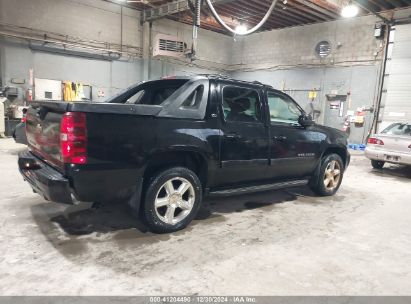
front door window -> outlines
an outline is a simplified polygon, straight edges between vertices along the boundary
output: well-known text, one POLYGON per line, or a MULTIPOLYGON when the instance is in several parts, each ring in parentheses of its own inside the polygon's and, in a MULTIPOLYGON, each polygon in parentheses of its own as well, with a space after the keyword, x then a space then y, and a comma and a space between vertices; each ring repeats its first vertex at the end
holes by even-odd
POLYGON ((273 92, 268 92, 268 102, 270 118, 271 123, 278 123, 297 124, 299 117, 302 113, 300 109, 295 102, 286 96, 281 95, 273 92))

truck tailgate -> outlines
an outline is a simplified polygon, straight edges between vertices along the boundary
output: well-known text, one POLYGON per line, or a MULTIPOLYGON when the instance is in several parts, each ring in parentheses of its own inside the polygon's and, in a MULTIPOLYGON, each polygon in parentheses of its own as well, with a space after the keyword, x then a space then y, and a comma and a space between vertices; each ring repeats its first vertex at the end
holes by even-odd
POLYGON ((61 170, 63 166, 60 143, 60 128, 61 118, 67 108, 67 104, 63 102, 43 102, 34 104, 29 108, 26 117, 26 134, 29 148, 36 156, 55 167, 61 170))

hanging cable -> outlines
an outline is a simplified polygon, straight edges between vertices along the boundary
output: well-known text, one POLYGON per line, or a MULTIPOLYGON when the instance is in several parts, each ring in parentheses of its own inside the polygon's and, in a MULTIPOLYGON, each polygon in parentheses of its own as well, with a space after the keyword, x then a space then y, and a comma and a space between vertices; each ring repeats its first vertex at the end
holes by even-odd
POLYGON ((206 0, 207 4, 218 23, 227 30, 236 35, 240 35, 243 36, 251 34, 261 28, 261 27, 267 20, 273 11, 276 4, 277 0, 273 0, 273 1, 267 12, 260 22, 255 26, 251 29, 244 32, 239 33, 227 25, 221 18, 216 11, 213 5, 210 0, 206 0))
POLYGON ((195 14, 193 18, 193 27, 192 38, 193 40, 192 45, 191 56, 191 60, 195 60, 197 51, 198 37, 198 28, 200 27, 201 17, 201 10, 202 0, 196 0, 195 3, 195 14))

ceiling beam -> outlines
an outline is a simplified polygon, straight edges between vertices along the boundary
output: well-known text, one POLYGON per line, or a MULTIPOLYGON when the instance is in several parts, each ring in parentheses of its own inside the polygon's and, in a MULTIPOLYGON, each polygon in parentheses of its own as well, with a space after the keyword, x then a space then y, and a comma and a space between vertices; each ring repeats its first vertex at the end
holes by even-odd
POLYGON ((386 10, 395 8, 394 6, 386 1, 380 0, 371 0, 371 2, 378 6, 380 9, 381 10, 386 10))
MULTIPOLYGON (((188 11, 190 8, 187 0, 174 0, 174 1, 166 3, 150 9, 146 9, 141 12, 141 18, 142 22, 148 22, 178 13, 188 11)), ((234 1, 236 0, 210 0, 214 4, 220 4, 234 1)))
POLYGON ((285 15, 290 15, 291 17, 295 17, 297 16, 306 20, 306 21, 302 23, 308 23, 317 22, 319 21, 318 17, 305 13, 307 12, 300 11, 294 7, 287 4, 288 5, 283 5, 281 2, 280 6, 285 15))
POLYGON ((355 2, 362 8, 368 11, 368 12, 375 13, 379 11, 379 10, 378 6, 374 5, 374 4, 367 0, 357 0, 353 1, 355 2))
MULTIPOLYGON (((247 0, 247 2, 240 0, 241 6, 248 12, 253 12, 256 20, 256 24, 262 19, 266 11, 266 10, 263 6, 262 8, 260 3, 258 3, 258 4, 250 0, 247 0)), ((288 26, 292 25, 292 21, 282 16, 280 17, 276 17, 274 18, 275 13, 276 15, 276 10, 274 10, 271 15, 270 18, 268 18, 267 22, 276 22, 282 25, 283 26, 288 26)))
MULTIPOLYGON (((212 23, 208 23, 202 20, 202 24, 201 28, 207 30, 223 34, 227 34, 221 27, 219 24, 216 25, 212 23)), ((185 24, 192 25, 192 17, 185 13, 181 13, 179 14, 184 14, 184 16, 182 16, 173 15, 166 17, 177 22, 180 22, 185 24)))
MULTIPOLYGON (((256 24, 262 19, 258 16, 261 12, 257 12, 257 16, 255 10, 248 9, 244 10, 246 11, 240 10, 236 7, 231 7, 229 8, 225 6, 220 6, 217 11, 221 12, 224 16, 229 16, 232 18, 236 19, 246 21, 245 23, 249 25, 256 24)), ((268 19, 265 24, 269 25, 274 28, 283 27, 288 26, 282 22, 278 20, 272 20, 268 19)))
MULTIPOLYGON (((310 18, 308 16, 304 15, 304 17, 300 17, 287 11, 288 7, 281 3, 281 1, 278 1, 269 19, 269 20, 273 19, 286 20, 286 22, 290 25, 294 25, 302 23, 309 23, 310 18), (293 18, 294 20, 290 19, 293 18)), ((271 3, 257 0, 247 0, 247 3, 256 7, 263 10, 261 12, 260 10, 261 18, 268 9, 270 4, 271 3)))
POLYGON ((399 0, 389 0, 388 2, 395 6, 395 8, 398 8, 403 6, 403 3, 399 0))
POLYGON ((284 7, 279 10, 277 10, 273 13, 274 17, 276 14, 280 14, 292 20, 293 20, 294 24, 299 23, 297 24, 302 24, 311 23, 315 21, 316 21, 314 17, 312 17, 305 15, 303 16, 299 15, 294 11, 288 9, 288 7, 284 7))
POLYGON ((370 1, 364 0, 354 0, 352 1, 358 5, 358 6, 373 14, 379 18, 385 23, 390 23, 390 21, 384 17, 379 14, 378 13, 378 8, 374 5, 369 2, 370 1))
POLYGON ((313 2, 306 0, 295 0, 292 2, 296 2, 304 5, 308 7, 329 17, 330 18, 334 19, 338 19, 339 17, 340 16, 336 13, 330 11, 317 4, 314 4, 313 2))
MULTIPOLYGON (((219 9, 222 13, 221 17, 226 24, 232 28, 235 28, 239 24, 237 20, 241 18, 235 16, 236 14, 240 16, 244 13, 234 9, 227 10, 221 7, 219 9), (231 17, 225 17, 229 15, 231 17)), ((221 26, 213 16, 207 16, 201 15, 201 28, 206 29, 210 29, 214 30, 224 34, 231 35, 231 34, 221 27, 221 26)), ((168 17, 177 21, 179 21, 188 24, 192 24, 192 17, 188 12, 184 12, 174 15, 168 17)), ((270 23, 269 27, 275 27, 279 25, 270 23)))
POLYGON ((294 9, 295 10, 304 14, 308 14, 308 15, 313 16, 314 19, 315 17, 315 21, 320 22, 327 21, 335 19, 336 18, 331 18, 322 14, 307 7, 300 4, 296 3, 296 1, 291 1, 287 3, 287 6, 294 9))

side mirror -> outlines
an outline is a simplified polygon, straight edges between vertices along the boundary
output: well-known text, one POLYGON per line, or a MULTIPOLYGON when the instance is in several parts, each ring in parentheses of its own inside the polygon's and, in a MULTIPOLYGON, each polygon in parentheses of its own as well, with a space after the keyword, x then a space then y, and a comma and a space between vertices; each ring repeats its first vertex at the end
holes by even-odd
POLYGON ((311 115, 302 114, 299 118, 298 121, 299 124, 305 127, 308 127, 314 125, 315 123, 311 116, 311 115))

